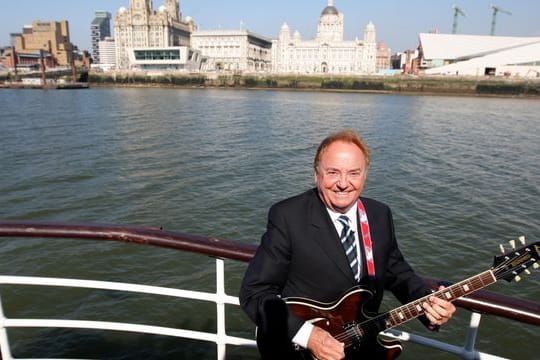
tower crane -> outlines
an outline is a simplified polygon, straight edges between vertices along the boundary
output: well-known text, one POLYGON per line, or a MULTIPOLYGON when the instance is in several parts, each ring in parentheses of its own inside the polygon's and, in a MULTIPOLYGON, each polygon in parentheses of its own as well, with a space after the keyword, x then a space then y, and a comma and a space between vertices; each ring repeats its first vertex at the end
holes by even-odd
POLYGON ((497 13, 500 12, 508 15, 512 15, 511 12, 505 10, 499 7, 492 4, 490 7, 491 8, 493 12, 492 13, 491 30, 490 35, 492 36, 495 34, 496 20, 497 13))
POLYGON ((457 31, 458 15, 466 16, 462 9, 456 5, 454 3, 453 7, 454 11, 453 24, 452 30, 452 34, 456 34, 457 31))

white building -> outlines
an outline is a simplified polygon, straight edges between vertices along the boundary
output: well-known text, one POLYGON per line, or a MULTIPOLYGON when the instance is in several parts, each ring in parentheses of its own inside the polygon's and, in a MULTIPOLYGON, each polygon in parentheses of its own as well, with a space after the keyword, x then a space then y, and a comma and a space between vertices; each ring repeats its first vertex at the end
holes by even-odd
POLYGON ((270 70, 271 58, 271 48, 272 44, 271 40, 246 30, 215 30, 203 31, 199 30, 192 33, 191 38, 191 46, 195 49, 200 50, 205 58, 205 62, 203 70, 254 72, 262 72, 270 70))
POLYGON ((200 70, 202 58, 200 51, 184 46, 180 46, 178 47, 171 47, 159 48, 155 47, 149 48, 133 48, 129 53, 129 61, 132 69, 135 69, 149 71, 155 70, 164 71, 172 71, 179 70, 191 72, 196 72, 200 70))
POLYGON ((164 3, 157 11, 152 8, 153 4, 153 0, 130 0, 129 8, 121 7, 118 11, 115 21, 116 64, 118 68, 123 69, 130 67, 129 60, 129 54, 133 48, 160 47, 158 48, 181 46, 190 46, 190 35, 196 26, 192 20, 184 21, 181 20, 179 0, 164 0, 164 3))
POLYGON ((425 74, 436 75, 458 75, 479 76, 490 75, 503 76, 536 77, 540 76, 540 37, 512 37, 447 34, 419 33, 421 52, 420 68, 425 70, 425 74))
POLYGON ((333 0, 328 0, 328 4, 323 10, 319 20, 316 38, 311 40, 302 40, 300 33, 296 31, 291 35, 289 27, 286 23, 282 24, 278 39, 273 41, 272 50, 272 71, 278 73, 309 73, 314 74, 319 73, 342 74, 370 74, 376 72, 377 55, 375 26, 371 22, 365 27, 363 40, 358 39, 350 41, 344 40, 343 36, 344 20, 343 14, 339 12, 333 4, 333 0))
POLYGON ((114 38, 110 37, 106 37, 98 42, 98 46, 100 57, 100 63, 93 65, 102 69, 106 71, 111 70, 116 68, 116 50, 114 38))

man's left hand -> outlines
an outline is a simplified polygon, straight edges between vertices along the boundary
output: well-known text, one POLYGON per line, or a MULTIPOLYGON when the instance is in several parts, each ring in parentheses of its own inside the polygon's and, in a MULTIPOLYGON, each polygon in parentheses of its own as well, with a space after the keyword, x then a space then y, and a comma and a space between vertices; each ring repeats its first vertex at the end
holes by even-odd
MULTIPOLYGON (((426 316, 433 325, 442 325, 448 321, 452 316, 456 310, 455 306, 452 303, 434 296, 429 297, 429 301, 424 303, 423 306, 426 316)), ((445 289, 442 285, 439 290, 445 289)))

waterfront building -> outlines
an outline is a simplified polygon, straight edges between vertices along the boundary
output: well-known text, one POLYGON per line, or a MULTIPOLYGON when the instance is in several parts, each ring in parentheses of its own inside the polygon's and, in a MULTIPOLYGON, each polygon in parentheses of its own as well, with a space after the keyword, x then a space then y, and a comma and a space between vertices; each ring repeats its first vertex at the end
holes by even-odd
POLYGON ((115 42, 114 38, 110 37, 105 37, 104 39, 100 40, 98 44, 100 57, 100 64, 95 64, 92 66, 100 68, 106 71, 116 69, 116 51, 115 42))
POLYGON ((117 68, 126 69, 130 67, 129 61, 130 57, 129 53, 135 48, 159 48, 185 46, 190 46, 190 35, 196 27, 194 22, 190 19, 182 20, 179 2, 178 0, 164 0, 163 4, 157 11, 153 9, 153 0, 130 0, 128 8, 121 7, 116 15, 114 28, 115 32, 116 60, 117 68))
POLYGON ((107 37, 111 37, 111 24, 110 26, 111 15, 109 12, 103 11, 95 11, 95 17, 91 24, 90 29, 91 35, 92 55, 93 61, 96 65, 101 63, 99 44, 99 42, 107 37))
POLYGON ((129 53, 131 68, 138 70, 153 71, 157 70, 162 71, 175 71, 179 70, 191 72, 200 71, 202 59, 201 52, 186 46, 179 46, 177 47, 170 47, 160 48, 156 47, 148 48, 132 48, 129 53))
POLYGON ((420 41, 420 69, 429 75, 490 76, 540 77, 540 37, 514 37, 427 33, 420 33, 419 37, 420 41))
POLYGON ((210 71, 222 71, 261 72, 270 71, 271 63, 272 44, 271 40, 246 30, 211 30, 203 31, 199 30, 192 33, 191 38, 191 44, 193 48, 200 50, 205 59, 203 70, 210 71))
POLYGON ((18 71, 33 70, 37 70, 41 68, 41 62, 43 58, 43 63, 46 68, 50 68, 55 67, 56 62, 52 55, 48 51, 39 50, 20 52, 14 51, 14 47, 8 47, 3 50, 1 58, 1 63, 7 68, 13 69, 16 63, 18 71))
POLYGON ((375 26, 370 21, 365 28, 363 39, 345 40, 343 35, 344 23, 344 17, 333 4, 333 0, 328 0, 328 4, 323 10, 319 19, 316 38, 311 40, 303 40, 297 30, 292 35, 288 25, 284 23, 280 30, 278 39, 273 41, 272 50, 272 71, 278 73, 298 73, 315 74, 319 73, 338 74, 371 74, 376 72, 377 56, 375 26))
POLYGON ((418 49, 408 49, 403 52, 397 53, 395 59, 399 64, 399 68, 403 74, 407 74, 418 75, 419 71, 420 57, 418 49))
POLYGON ((76 47, 75 46, 73 53, 72 52, 73 59, 72 63, 75 68, 81 68, 90 69, 92 62, 92 57, 90 52, 86 50, 81 51, 76 47))
POLYGON ((12 61, 13 57, 9 56, 8 51, 12 49, 11 48, 5 47, 0 47, 0 72, 7 71, 8 68, 13 67, 8 65, 11 61, 12 61))
POLYGON ((376 49, 376 66, 377 72, 380 72, 391 68, 391 64, 390 60, 391 56, 391 51, 386 45, 384 42, 380 41, 381 42, 377 42, 376 49))
POLYGON ((38 20, 29 25, 24 26, 22 33, 15 33, 11 34, 12 43, 17 53, 39 53, 40 50, 51 54, 55 64, 62 66, 69 66, 71 63, 73 46, 70 41, 69 26, 68 21, 64 20, 60 21, 42 21, 38 20))

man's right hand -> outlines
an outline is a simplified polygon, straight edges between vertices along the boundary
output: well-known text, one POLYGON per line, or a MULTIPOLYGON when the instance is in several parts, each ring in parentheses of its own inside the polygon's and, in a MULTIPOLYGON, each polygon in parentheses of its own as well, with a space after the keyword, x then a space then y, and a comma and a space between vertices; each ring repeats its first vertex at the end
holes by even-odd
POLYGON ((321 360, 337 360, 345 358, 344 347, 344 343, 340 342, 333 338, 331 334, 319 327, 314 326, 309 338, 308 343, 308 349, 316 359, 321 360))

